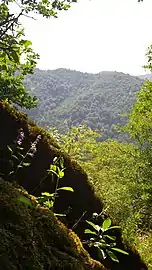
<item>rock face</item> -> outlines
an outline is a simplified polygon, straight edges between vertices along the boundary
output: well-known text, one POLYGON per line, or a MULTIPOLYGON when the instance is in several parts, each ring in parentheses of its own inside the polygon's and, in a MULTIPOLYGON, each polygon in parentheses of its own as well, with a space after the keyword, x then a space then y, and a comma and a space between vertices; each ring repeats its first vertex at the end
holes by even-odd
POLYGON ((0 227, 0 269, 5 270, 25 270, 38 270, 61 269, 77 270, 90 269, 104 269, 100 263, 92 260, 87 252, 83 248, 79 239, 72 231, 67 229, 62 223, 58 221, 49 209, 36 207, 36 201, 33 199, 21 189, 17 188, 12 184, 0 179, 0 214, 1 218, 0 227), (22 196, 29 197, 33 207, 29 207, 18 199, 22 196))

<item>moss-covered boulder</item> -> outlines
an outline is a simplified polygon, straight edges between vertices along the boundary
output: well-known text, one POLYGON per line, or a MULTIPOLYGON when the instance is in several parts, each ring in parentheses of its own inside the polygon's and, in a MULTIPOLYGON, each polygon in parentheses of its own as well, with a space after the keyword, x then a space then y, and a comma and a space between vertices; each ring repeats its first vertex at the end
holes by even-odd
POLYGON ((79 239, 72 231, 67 229, 54 215, 49 209, 37 207, 36 201, 32 199, 21 189, 17 188, 12 184, 0 179, 0 214, 1 218, 0 225, 0 269, 5 270, 23 270, 21 269, 30 270, 69 269, 73 270, 94 269, 105 269, 99 262, 92 260, 87 252, 83 248, 79 239), (19 200, 23 196, 31 202, 31 207, 19 200))

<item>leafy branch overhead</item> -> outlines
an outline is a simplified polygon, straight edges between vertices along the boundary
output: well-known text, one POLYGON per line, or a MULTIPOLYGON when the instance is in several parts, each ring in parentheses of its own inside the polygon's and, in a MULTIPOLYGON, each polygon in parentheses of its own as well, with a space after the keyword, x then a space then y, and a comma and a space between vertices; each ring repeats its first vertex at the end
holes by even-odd
POLYGON ((0 6, 0 90, 0 100, 7 100, 12 103, 16 103, 22 107, 28 108, 28 109, 36 106, 38 101, 36 97, 33 97, 29 95, 23 83, 25 75, 33 72, 33 70, 36 66, 37 60, 39 59, 39 55, 33 51, 32 46, 32 42, 25 39, 24 29, 20 21, 21 17, 24 16, 32 18, 33 13, 35 14, 39 14, 46 18, 57 17, 58 11, 63 10, 69 9, 72 2, 76 2, 75 0, 55 1, 42 0, 42 1, 24 1, 7 0, 9 1, 2 0, 0 6))

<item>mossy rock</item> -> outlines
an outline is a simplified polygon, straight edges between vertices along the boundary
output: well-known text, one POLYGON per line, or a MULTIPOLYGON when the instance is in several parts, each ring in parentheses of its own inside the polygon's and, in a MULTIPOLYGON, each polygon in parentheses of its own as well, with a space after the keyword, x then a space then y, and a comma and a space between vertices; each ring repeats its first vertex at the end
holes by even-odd
POLYGON ((42 180, 46 175, 50 165, 55 157, 61 156, 64 158, 65 172, 64 178, 60 182, 60 186, 69 186, 74 189, 74 193, 66 192, 61 192, 59 197, 55 204, 55 211, 62 213, 69 208, 72 209, 67 216, 66 222, 71 227, 80 216, 86 211, 85 219, 89 219, 92 215, 93 212, 101 212, 103 205, 102 201, 95 195, 93 186, 89 182, 86 174, 78 164, 72 160, 71 160, 69 156, 62 152, 55 140, 50 135, 50 134, 43 129, 39 127, 24 114, 20 112, 14 107, 8 104, 9 103, 0 102, 0 130, 1 128, 0 137, 0 173, 4 174, 5 180, 10 170, 8 161, 10 158, 8 152, 7 145, 12 146, 17 137, 20 128, 22 128, 25 134, 25 138, 23 143, 24 153, 26 153, 37 136, 41 134, 41 139, 37 146, 37 151, 29 167, 24 168, 18 172, 16 181, 30 193, 36 196, 40 196, 42 192, 54 192, 55 186, 55 181, 52 183, 52 176, 48 176, 43 182, 42 180))
POLYGON ((38 207, 36 201, 26 194, 24 190, 17 188, 12 184, 0 179, 0 214, 1 218, 0 227, 0 269, 5 270, 16 270, 20 269, 31 270, 67 269, 75 270, 92 269, 104 269, 104 267, 98 262, 91 259, 89 255, 84 249, 77 235, 75 235, 72 231, 67 229, 54 215, 49 209, 38 207), (22 196, 31 202, 31 207, 19 200, 22 196))

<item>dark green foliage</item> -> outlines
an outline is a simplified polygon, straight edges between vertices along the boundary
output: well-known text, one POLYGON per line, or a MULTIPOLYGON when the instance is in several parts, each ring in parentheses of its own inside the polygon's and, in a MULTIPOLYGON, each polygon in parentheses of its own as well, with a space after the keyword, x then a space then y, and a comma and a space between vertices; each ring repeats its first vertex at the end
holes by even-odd
POLYGON ((137 77, 129 76, 131 75, 115 72, 102 72, 98 74, 91 74, 68 70, 64 69, 60 69, 52 71, 44 71, 36 69, 34 75, 26 77, 25 84, 31 95, 36 95, 39 100, 38 107, 29 111, 26 111, 30 117, 34 120, 41 126, 54 126, 61 131, 66 131, 68 127, 83 124, 85 124, 93 129, 103 129, 102 135, 102 139, 118 136, 117 132, 113 130, 114 125, 119 123, 122 124, 126 123, 126 118, 121 116, 121 114, 129 112, 133 103, 136 101, 136 94, 139 90, 143 81, 137 77))
MULTIPOLYGON (((113 232, 113 235, 115 235, 115 231, 116 229, 120 229, 120 226, 111 226, 111 219, 108 217, 103 221, 101 225, 96 225, 94 222, 90 221, 86 221, 89 226, 92 229, 87 229, 85 230, 85 234, 89 235, 89 239, 83 242, 89 246, 87 247, 94 247, 98 249, 99 257, 100 258, 103 260, 104 260, 107 258, 111 259, 112 261, 120 263, 119 262, 119 261, 116 255, 115 256, 115 252, 119 252, 126 255, 130 255, 126 251, 122 250, 117 247, 115 242, 116 238, 115 236, 111 236, 111 234, 109 234, 109 230, 113 232)), ((98 215, 97 213, 93 213, 97 215, 96 216, 98 219, 98 215)))
POLYGON ((0 227, 0 267, 4 270, 37 270, 60 269, 79 270, 92 269, 104 269, 104 267, 99 263, 92 260, 84 249, 78 237, 55 218, 52 212, 45 208, 38 208, 35 199, 31 197, 21 188, 17 188, 13 185, 1 179, 0 180, 0 214, 1 218, 0 227), (25 204, 17 199, 23 195, 30 200, 33 207, 30 208, 25 204))
MULTIPOLYGON (((147 270, 147 267, 140 257, 138 253, 135 248, 129 246, 123 242, 122 237, 121 231, 120 227, 116 224, 112 227, 116 229, 110 229, 109 227, 109 231, 105 234, 108 234, 108 236, 113 238, 116 245, 116 247, 119 251, 119 252, 113 249, 112 252, 113 253, 115 260, 109 259, 109 257, 105 258, 104 262, 104 266, 109 269, 116 270, 147 270), (127 251, 128 255, 125 254, 127 251), (117 261, 118 259, 119 263, 117 261)), ((102 212, 95 218, 93 217, 91 221, 95 224, 96 228, 97 228, 103 224, 102 227, 110 226, 110 219, 108 218, 104 221, 105 218, 102 212)), ((101 260, 101 251, 98 250, 97 246, 93 245, 92 244, 89 248, 87 243, 84 246, 87 251, 88 249, 88 251, 92 258, 94 258, 98 260, 101 260)), ((109 240, 110 247, 112 245, 111 240, 109 240)), ((107 245, 108 243, 108 238, 106 241, 107 245)), ((90 226, 91 231, 92 230, 92 226, 90 226)), ((100 234, 102 233, 99 230, 100 234)), ((94 235, 92 235, 93 239, 94 235)), ((87 239, 83 242, 87 241, 87 239)), ((109 250, 111 250, 110 248, 109 246, 109 250)), ((112 257, 112 254, 108 254, 111 255, 112 257)), ((106 251, 106 249, 103 250, 106 251)))

